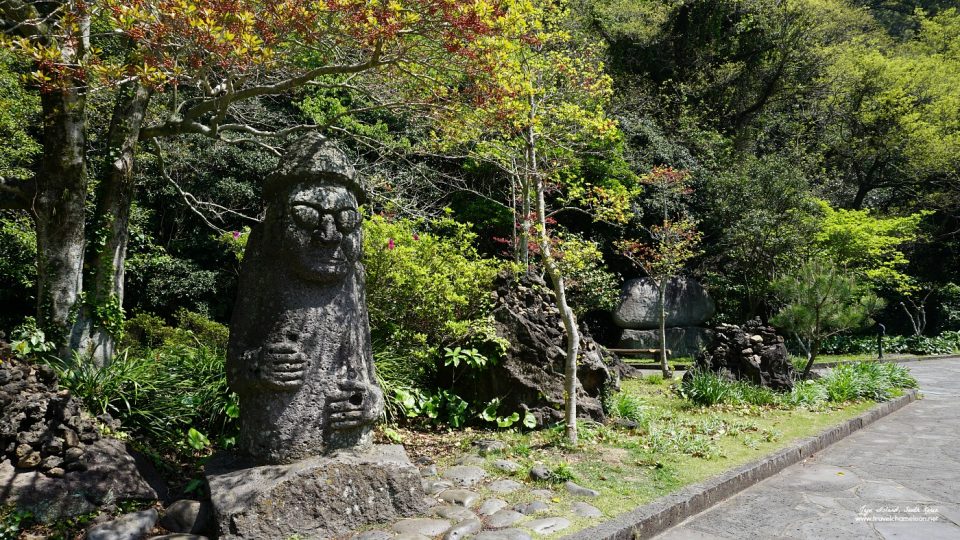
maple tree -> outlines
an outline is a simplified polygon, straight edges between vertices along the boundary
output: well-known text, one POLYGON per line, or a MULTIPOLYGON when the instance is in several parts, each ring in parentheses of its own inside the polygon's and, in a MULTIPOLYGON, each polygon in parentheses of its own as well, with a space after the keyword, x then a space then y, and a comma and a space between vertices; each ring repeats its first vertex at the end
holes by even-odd
POLYGON ((567 285, 557 249, 561 244, 554 231, 556 212, 570 209, 572 203, 588 209, 595 218, 624 221, 632 194, 629 179, 605 177, 595 184, 587 182, 579 172, 586 159, 619 158, 613 154, 621 138, 616 122, 604 112, 612 94, 612 80, 605 72, 602 46, 578 33, 566 2, 536 2, 531 5, 517 31, 521 32, 497 58, 497 69, 488 77, 478 78, 475 98, 443 111, 438 118, 438 138, 444 147, 464 147, 471 157, 495 165, 509 177, 512 194, 510 204, 517 232, 516 259, 529 269, 530 253, 538 255, 551 284, 566 334, 565 391, 565 435, 568 443, 577 445, 577 363, 581 338, 575 314, 568 301, 567 285), (560 208, 551 211, 550 202, 560 203, 560 208))
POLYGON ((63 357, 78 349, 101 365, 110 360, 122 322, 123 278, 138 145, 146 142, 161 157, 160 139, 193 133, 231 143, 261 145, 278 153, 275 142, 300 131, 326 128, 314 124, 276 125, 249 119, 237 111, 242 102, 284 94, 311 85, 362 92, 376 85, 377 107, 405 107, 415 103, 436 104, 456 96, 444 84, 453 72, 468 82, 471 77, 490 76, 506 35, 521 36, 514 29, 526 6, 522 0, 478 0, 471 2, 440 0, 391 0, 383 3, 360 0, 77 0, 44 2, 10 0, 1 4, 2 46, 34 65, 27 77, 39 93, 43 114, 41 167, 34 179, 24 182, 2 181, 3 191, 13 196, 4 206, 29 209, 36 223, 38 251, 38 314, 41 325, 59 346, 63 357), (107 124, 103 173, 90 182, 88 100, 108 95, 115 103, 107 124), (94 187, 92 231, 84 227, 89 188, 94 187))
POLYGON ((640 181, 654 189, 662 219, 662 223, 644 228, 649 237, 649 241, 623 240, 617 243, 623 254, 650 277, 658 291, 660 358, 662 374, 666 378, 671 378, 672 374, 667 362, 665 294, 670 280, 678 275, 684 268, 686 263, 697 254, 702 235, 697 231, 695 222, 684 213, 676 219, 672 218, 671 205, 679 198, 691 193, 688 183, 689 175, 686 171, 678 170, 668 167, 657 167, 640 181))

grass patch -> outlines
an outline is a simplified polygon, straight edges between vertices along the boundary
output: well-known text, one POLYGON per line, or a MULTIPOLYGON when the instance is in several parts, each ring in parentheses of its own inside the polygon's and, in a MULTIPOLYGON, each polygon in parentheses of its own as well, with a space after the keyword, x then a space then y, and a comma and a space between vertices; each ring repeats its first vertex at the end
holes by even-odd
POLYGON ((863 399, 883 401, 899 395, 903 388, 915 388, 918 384, 906 368, 897 363, 872 362, 844 363, 827 370, 820 380, 799 382, 796 390, 790 393, 780 393, 743 381, 731 382, 710 371, 693 371, 676 388, 680 396, 699 406, 710 406, 721 404, 791 407, 804 406, 818 406, 825 402, 839 403, 863 399))
MULTIPOLYGON (((444 445, 455 450, 437 460, 440 468, 452 465, 476 438, 496 438, 508 444, 503 454, 485 459, 491 477, 504 475, 491 465, 495 459, 508 458, 523 466, 517 479, 531 483, 524 474, 536 464, 586 487, 600 491, 601 496, 587 501, 600 509, 608 519, 693 483, 699 482, 779 450, 797 440, 811 436, 865 412, 885 395, 872 391, 889 384, 905 387, 916 384, 906 371, 898 371, 895 364, 875 364, 883 367, 841 368, 837 378, 850 376, 859 381, 853 401, 830 402, 829 385, 811 381, 798 383, 792 393, 780 394, 741 383, 726 383, 722 392, 707 385, 701 392, 722 394, 711 407, 702 407, 683 397, 677 388, 681 383, 632 379, 623 382, 621 392, 610 397, 610 416, 632 422, 611 422, 605 425, 581 421, 581 444, 575 449, 564 444, 562 426, 534 432, 500 431, 478 431, 438 433, 421 454, 437 458, 436 449, 444 445)), ((570 496, 561 486, 546 482, 529 488, 548 488, 556 494, 550 502, 562 513, 579 498, 570 496)), ((504 496, 480 489, 484 497, 500 497, 512 504, 534 501, 527 488, 504 496)), ((411 458, 420 454, 422 432, 411 432, 406 438, 411 458)), ((557 537, 596 524, 599 520, 578 518, 557 537)))

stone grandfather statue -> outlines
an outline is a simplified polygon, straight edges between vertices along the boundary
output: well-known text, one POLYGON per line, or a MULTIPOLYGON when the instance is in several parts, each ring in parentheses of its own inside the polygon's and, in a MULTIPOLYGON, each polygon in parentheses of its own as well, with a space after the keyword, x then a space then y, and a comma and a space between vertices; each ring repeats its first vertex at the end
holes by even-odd
POLYGON ((240 396, 241 417, 240 451, 263 463, 284 463, 342 448, 369 446, 372 425, 383 410, 383 396, 375 381, 363 283, 361 221, 358 205, 364 194, 354 178, 354 169, 331 143, 316 135, 304 138, 289 151, 282 166, 265 181, 266 219, 250 234, 241 273, 240 293, 232 321, 227 366, 229 386, 240 396))
POLYGON ((251 233, 242 265, 238 294, 231 326, 227 362, 228 385, 240 396, 240 434, 236 450, 218 453, 206 464, 205 471, 221 539, 337 538, 359 527, 423 511, 424 497, 418 469, 412 465, 401 445, 372 445, 372 429, 385 404, 375 378, 364 288, 360 204, 364 197, 352 166, 332 142, 312 133, 293 145, 264 184, 266 217, 251 233))

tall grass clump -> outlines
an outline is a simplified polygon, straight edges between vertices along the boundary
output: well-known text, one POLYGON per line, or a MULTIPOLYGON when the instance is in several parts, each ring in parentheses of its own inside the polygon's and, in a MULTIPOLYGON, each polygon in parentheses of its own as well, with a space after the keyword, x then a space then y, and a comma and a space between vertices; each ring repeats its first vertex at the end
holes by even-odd
POLYGON ((700 406, 712 406, 723 402, 730 397, 734 390, 733 384, 721 378, 711 371, 698 370, 693 372, 689 378, 685 377, 678 388, 681 396, 700 406))
POLYGON ((224 357, 221 351, 202 346, 192 347, 179 345, 134 353, 122 352, 106 367, 98 369, 84 358, 75 355, 71 362, 51 361, 63 386, 82 401, 88 410, 95 415, 107 414, 120 421, 123 429, 136 436, 158 451, 178 453, 188 452, 188 432, 192 428, 209 437, 214 437, 222 444, 229 445, 239 413, 236 396, 228 390, 225 376, 224 357))
POLYGON ((785 403, 792 406, 812 408, 820 406, 828 401, 829 397, 828 393, 822 384, 817 381, 805 380, 795 382, 794 386, 790 393, 785 398, 785 403))
POLYGON ((843 364, 832 369, 818 381, 824 388, 827 393, 829 401, 834 402, 842 402, 855 400, 861 395, 863 390, 860 377, 852 368, 852 364, 843 364))
POLYGON ((884 363, 880 365, 889 384, 897 388, 918 388, 918 381, 910 374, 909 370, 900 364, 892 363, 884 363))
POLYGON ((647 406, 642 399, 636 396, 622 392, 619 392, 612 398, 610 406, 610 413, 612 417, 628 420, 642 424, 648 420, 647 415, 647 406))
POLYGON ((917 382, 907 369, 897 364, 870 361, 842 364, 830 370, 818 380, 802 380, 796 382, 791 392, 783 393, 745 381, 727 381, 713 372, 695 371, 678 386, 678 391, 681 396, 699 406, 710 406, 722 403, 742 405, 800 407, 816 408, 827 402, 840 403, 868 399, 878 401, 888 400, 898 395, 903 388, 917 388, 917 382))
POLYGON ((887 400, 897 395, 899 390, 906 388, 917 388, 917 382, 907 369, 897 364, 876 362, 855 362, 857 363, 842 364, 830 370, 818 382, 825 388, 830 401, 837 402, 853 401, 859 399, 869 399, 879 401, 887 400))
POLYGON ((778 393, 769 388, 761 386, 745 381, 740 381, 733 384, 731 395, 731 401, 744 404, 763 406, 780 404, 781 399, 778 393))
POLYGON ((376 348, 373 354, 376 367, 375 371, 378 383, 384 395, 385 404, 384 411, 384 420, 390 423, 395 423, 406 416, 408 411, 415 407, 415 401, 424 383, 424 378, 430 375, 427 368, 420 359, 411 358, 391 348, 376 348))

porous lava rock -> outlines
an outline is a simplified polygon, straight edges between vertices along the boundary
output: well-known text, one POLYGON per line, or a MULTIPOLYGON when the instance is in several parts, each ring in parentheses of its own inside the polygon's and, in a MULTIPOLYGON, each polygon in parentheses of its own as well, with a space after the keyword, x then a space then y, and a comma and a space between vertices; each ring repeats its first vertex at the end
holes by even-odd
POLYGON ((795 376, 795 371, 784 343, 784 338, 776 334, 774 329, 763 324, 760 319, 756 318, 741 326, 722 324, 714 328, 714 338, 709 348, 697 355, 694 367, 684 378, 690 377, 693 370, 707 370, 715 372, 730 380, 745 380, 777 390, 788 391, 792 389, 795 376))
MULTIPOLYGON (((59 388, 54 371, 47 366, 20 363, 8 357, 0 365, 0 486, 0 506, 11 505, 30 512, 43 523, 90 512, 123 499, 157 499, 157 491, 145 480, 140 471, 144 463, 138 462, 121 441, 101 437, 91 416, 83 410, 81 403, 66 390, 59 388)), ((117 426, 108 416, 101 421, 117 426)))
POLYGON ((83 414, 80 402, 67 391, 58 387, 55 373, 49 366, 23 364, 9 358, 0 365, 0 458, 9 460, 17 469, 42 471, 46 475, 58 477, 70 472, 85 469, 87 465, 85 457, 86 447, 100 438, 92 417, 83 414))
POLYGON ((236 451, 221 454, 207 463, 206 474, 221 539, 285 540, 292 537, 319 538, 341 537, 354 529, 424 511, 424 493, 417 468, 409 460, 402 446, 373 444, 373 428, 385 405, 374 371, 362 260, 362 216, 357 205, 366 197, 349 159, 335 143, 313 132, 294 143, 265 183, 266 218, 252 230, 243 260, 226 361, 228 384, 240 396, 240 431, 236 451))
POLYGON ((359 203, 365 197, 347 157, 332 141, 313 133, 296 142, 282 160, 279 168, 265 180, 266 218, 253 228, 244 255, 226 362, 228 383, 240 398, 240 431, 236 448, 260 464, 291 463, 304 458, 344 448, 369 447, 372 443, 372 429, 384 406, 384 398, 375 378, 365 294, 359 203))
MULTIPOLYGON (((483 403, 495 398, 501 398, 500 411, 508 414, 513 411, 530 411, 537 419, 539 425, 548 425, 563 418, 564 368, 566 356, 566 341, 563 323, 552 292, 541 277, 529 273, 518 276, 504 271, 495 280, 493 315, 498 336, 510 343, 505 355, 474 378, 459 378, 455 393, 483 403)), ((601 422, 605 419, 600 399, 604 391, 618 389, 621 376, 630 374, 632 370, 594 340, 585 332, 581 330, 580 355, 578 366, 578 415, 601 422)))

